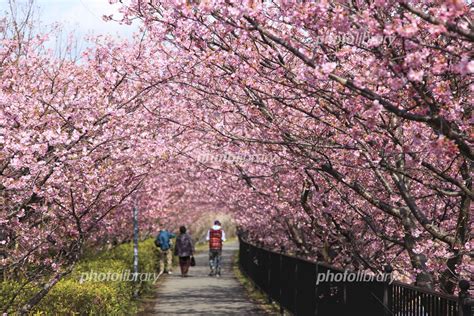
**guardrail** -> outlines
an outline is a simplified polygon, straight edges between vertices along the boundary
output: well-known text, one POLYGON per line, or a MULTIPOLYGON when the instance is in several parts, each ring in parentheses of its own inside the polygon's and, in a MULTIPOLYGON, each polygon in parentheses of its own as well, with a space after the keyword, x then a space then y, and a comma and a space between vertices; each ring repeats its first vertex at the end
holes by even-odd
POLYGON ((240 239, 239 263, 242 271, 251 279, 257 287, 268 295, 269 300, 278 302, 282 309, 286 310, 297 316, 317 315, 322 316, 347 316, 351 315, 384 316, 473 316, 472 301, 469 296, 469 281, 460 281, 460 296, 448 295, 398 282, 388 282, 386 277, 383 281, 366 281, 354 272, 350 272, 319 262, 314 262, 288 255, 264 249, 240 239), (330 281, 329 275, 333 277, 330 281))

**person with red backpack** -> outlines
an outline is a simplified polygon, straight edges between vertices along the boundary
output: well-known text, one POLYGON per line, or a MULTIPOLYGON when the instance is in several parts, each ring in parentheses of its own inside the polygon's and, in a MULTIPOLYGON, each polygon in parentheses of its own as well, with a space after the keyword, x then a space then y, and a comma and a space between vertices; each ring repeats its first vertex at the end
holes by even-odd
POLYGON ((222 244, 226 239, 224 230, 222 229, 221 224, 217 219, 209 231, 208 229, 206 240, 209 241, 209 260, 211 272, 210 271, 209 276, 213 276, 220 277, 221 275, 221 266, 222 244))

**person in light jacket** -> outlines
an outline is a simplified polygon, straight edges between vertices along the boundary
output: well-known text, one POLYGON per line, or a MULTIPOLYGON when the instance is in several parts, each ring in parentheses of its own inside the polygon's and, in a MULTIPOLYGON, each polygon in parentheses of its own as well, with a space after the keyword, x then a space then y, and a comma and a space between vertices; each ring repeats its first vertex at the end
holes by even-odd
POLYGON ((213 276, 220 277, 221 275, 221 263, 222 247, 223 243, 226 239, 224 230, 222 229, 221 224, 217 219, 211 229, 207 233, 206 240, 209 241, 209 261, 211 272, 210 270, 209 276, 213 276))

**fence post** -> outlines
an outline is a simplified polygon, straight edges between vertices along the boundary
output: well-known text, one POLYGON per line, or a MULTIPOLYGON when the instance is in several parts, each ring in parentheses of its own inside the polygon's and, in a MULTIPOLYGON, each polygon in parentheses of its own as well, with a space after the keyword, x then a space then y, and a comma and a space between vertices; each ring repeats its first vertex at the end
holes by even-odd
MULTIPOLYGON (((282 289, 281 280, 280 278, 279 291, 279 295, 280 311, 280 315, 284 315, 284 309, 282 306, 282 289)), ((279 274, 281 277, 282 273, 282 258, 283 256, 281 252, 279 256, 280 263, 279 266, 279 274)), ((284 251, 284 250, 283 246, 281 249, 282 253, 284 251)))
POLYGON ((138 215, 138 210, 137 201, 135 201, 133 207, 133 263, 134 275, 134 279, 136 283, 134 285, 134 291, 133 295, 134 297, 138 297, 139 293, 139 288, 137 280, 138 280, 138 262, 139 258, 138 247, 139 232, 138 215))
POLYGON ((295 264, 294 278, 296 282, 294 284, 294 301, 295 307, 294 312, 295 310, 295 315, 298 316, 298 278, 299 268, 298 270, 299 262, 301 261, 297 260, 296 259, 295 264))
POLYGON ((384 293, 383 297, 384 313, 385 316, 389 316, 392 315, 392 299, 391 286, 393 267, 389 264, 384 267, 384 293), (388 281, 387 277, 389 277, 388 281))
POLYGON ((471 316, 472 314, 472 307, 474 304, 474 300, 471 299, 469 291, 470 285, 469 281, 465 280, 461 280, 460 282, 459 280, 459 289, 460 287, 458 304, 459 306, 459 311, 458 315, 461 316, 471 316))
POLYGON ((267 252, 267 285, 268 303, 271 304, 273 303, 271 291, 271 279, 273 275, 272 270, 273 266, 272 261, 272 256, 270 252, 267 252))
POLYGON ((318 278, 319 269, 319 265, 316 261, 315 267, 316 271, 316 280, 314 280, 314 286, 316 287, 315 294, 315 306, 314 315, 316 316, 318 315, 319 301, 318 285, 316 282, 316 281, 318 278))

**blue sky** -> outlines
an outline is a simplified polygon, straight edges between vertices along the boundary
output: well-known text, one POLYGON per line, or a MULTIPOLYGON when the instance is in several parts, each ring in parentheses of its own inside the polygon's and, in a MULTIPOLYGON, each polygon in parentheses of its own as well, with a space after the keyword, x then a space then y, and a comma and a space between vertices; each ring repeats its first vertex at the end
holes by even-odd
MULTIPOLYGON (((110 5, 108 0, 36 0, 35 4, 38 8, 39 16, 43 25, 58 23, 62 23, 65 34, 73 32, 78 39, 80 39, 92 32, 97 35, 111 35, 115 37, 131 38, 134 31, 137 31, 137 26, 120 25, 119 23, 113 21, 107 22, 103 21, 102 17, 104 14, 109 15, 120 16, 118 9, 120 4, 110 5)), ((4 15, 5 10, 8 10, 8 0, 0 0, 0 15, 4 15)), ((28 0, 15 0, 19 3, 26 3, 28 0)), ((85 47, 85 42, 79 40, 80 46, 85 47)))

